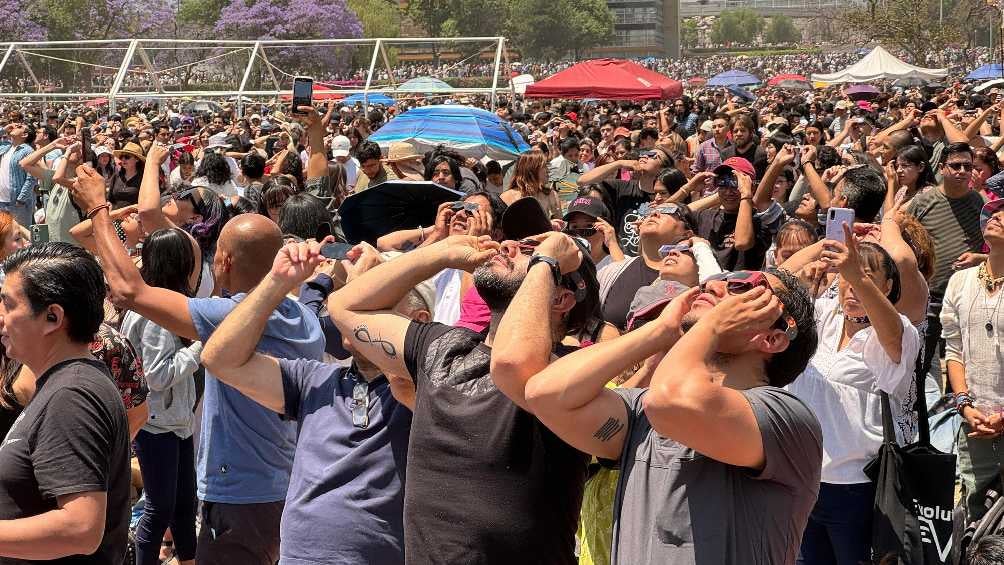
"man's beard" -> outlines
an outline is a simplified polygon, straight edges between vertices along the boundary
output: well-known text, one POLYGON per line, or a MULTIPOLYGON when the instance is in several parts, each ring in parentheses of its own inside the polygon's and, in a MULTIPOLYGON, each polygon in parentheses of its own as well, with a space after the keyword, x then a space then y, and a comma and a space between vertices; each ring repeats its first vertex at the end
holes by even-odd
POLYGON ((476 268, 473 274, 474 286, 492 313, 502 312, 507 308, 521 286, 524 277, 518 275, 512 271, 513 262, 505 258, 510 271, 507 275, 501 275, 492 270, 492 266, 489 261, 476 268))
POLYGON ((681 329, 683 333, 687 332, 695 326, 698 322, 700 318, 692 312, 686 313, 681 320, 681 329))

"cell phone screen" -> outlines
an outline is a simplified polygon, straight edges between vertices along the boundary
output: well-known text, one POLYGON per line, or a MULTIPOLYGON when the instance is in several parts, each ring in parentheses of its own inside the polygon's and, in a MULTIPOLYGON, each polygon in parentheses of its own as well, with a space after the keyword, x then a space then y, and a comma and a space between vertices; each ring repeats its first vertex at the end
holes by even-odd
POLYGON ((323 245, 320 250, 321 255, 328 259, 337 260, 347 259, 347 254, 353 247, 351 244, 336 242, 323 245))
POLYGON ((298 108, 302 106, 310 106, 311 104, 313 79, 308 77, 295 77, 293 82, 292 105, 291 113, 300 114, 298 108))

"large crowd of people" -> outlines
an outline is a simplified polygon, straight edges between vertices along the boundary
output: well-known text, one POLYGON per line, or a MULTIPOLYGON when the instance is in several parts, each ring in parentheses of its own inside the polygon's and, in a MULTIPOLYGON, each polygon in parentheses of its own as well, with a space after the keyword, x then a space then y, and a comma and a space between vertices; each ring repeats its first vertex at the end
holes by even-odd
MULTIPOLYGON (((406 140, 381 147, 369 137, 390 121, 439 99, 409 99, 393 106, 254 104, 186 114, 180 102, 122 107, 5 103, 0 119, 0 563, 270 565, 438 563, 655 564, 847 564, 899 561, 872 546, 877 485, 866 471, 891 433, 901 447, 912 443, 935 405, 958 414, 950 443, 957 443, 962 525, 980 520, 1001 477, 1004 396, 1000 334, 1004 324, 1004 98, 951 79, 936 87, 892 88, 852 100, 840 85, 807 90, 759 89, 753 102, 721 88, 689 88, 677 99, 644 102, 504 99, 494 110, 530 147, 505 161, 446 143, 425 152, 406 140), (391 230, 374 213, 369 241, 346 241, 348 199, 427 180, 457 192, 426 221, 391 230)), ((853 61, 850 53, 749 60, 751 71, 823 72, 853 61)), ((972 565, 1004 562, 1004 540, 991 535, 974 541, 961 558, 972 565)), ((707 75, 746 60, 650 62, 653 68, 682 75, 707 75)), ((453 102, 487 106, 488 100, 471 95, 453 102)), ((527 65, 531 72, 551 73, 561 66, 527 65)))

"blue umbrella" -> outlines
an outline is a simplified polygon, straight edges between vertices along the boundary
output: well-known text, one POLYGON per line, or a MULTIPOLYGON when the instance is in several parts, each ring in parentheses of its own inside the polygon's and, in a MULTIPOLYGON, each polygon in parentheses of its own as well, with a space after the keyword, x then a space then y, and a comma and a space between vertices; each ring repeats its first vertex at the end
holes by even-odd
POLYGON ((370 93, 365 95, 361 93, 353 94, 343 99, 342 103, 346 105, 352 105, 356 103, 367 103, 367 99, 369 104, 380 104, 386 106, 391 106, 395 104, 395 100, 391 97, 382 93, 370 93))
POLYGON ((965 80, 978 80, 982 81, 997 78, 1004 78, 1004 65, 997 63, 986 64, 970 72, 965 78, 965 80))
POLYGON ((744 86, 758 84, 761 79, 751 74, 737 69, 733 69, 714 76, 707 82, 707 86, 717 87, 744 86))
POLYGON ((756 100, 757 96, 750 92, 742 88, 734 86, 727 87, 727 89, 730 93, 741 98, 746 102, 752 102, 756 100))
POLYGON ((431 77, 418 77, 409 80, 398 86, 396 90, 400 92, 417 92, 421 93, 448 92, 453 90, 453 87, 441 80, 431 77))
POLYGON ((431 105, 410 110, 391 120, 368 138, 387 150, 392 143, 405 141, 412 144, 419 154, 441 145, 452 148, 463 155, 479 159, 486 155, 495 160, 510 160, 531 148, 508 122, 504 122, 494 113, 468 106, 454 105, 431 105))

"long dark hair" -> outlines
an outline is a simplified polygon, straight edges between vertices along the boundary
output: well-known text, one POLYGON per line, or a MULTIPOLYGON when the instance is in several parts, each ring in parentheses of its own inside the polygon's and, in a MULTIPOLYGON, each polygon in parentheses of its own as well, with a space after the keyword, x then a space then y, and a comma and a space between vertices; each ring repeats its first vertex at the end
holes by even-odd
POLYGON ((917 145, 909 145, 899 150, 896 155, 896 161, 903 159, 913 165, 921 167, 921 171, 916 182, 916 188, 919 189, 931 185, 936 185, 937 183, 934 173, 930 166, 927 155, 923 148, 917 145))
POLYGON ((204 154, 195 174, 196 177, 205 177, 211 184, 223 184, 232 179, 232 172, 227 162, 221 154, 211 151, 204 154))
POLYGON ((140 270, 142 278, 148 285, 175 291, 189 297, 194 296, 188 280, 195 268, 195 257, 189 235, 179 228, 158 229, 148 236, 144 242, 142 250, 142 263, 140 270))

